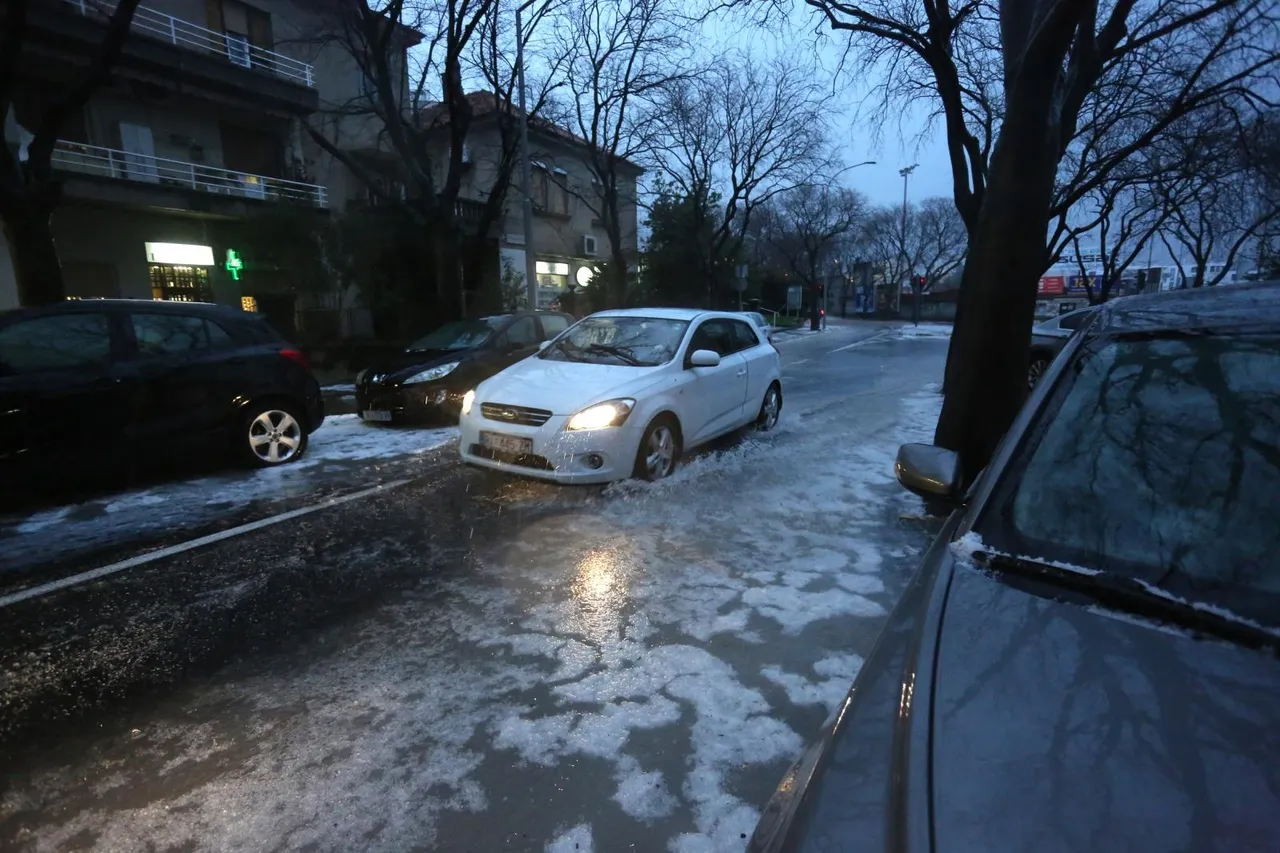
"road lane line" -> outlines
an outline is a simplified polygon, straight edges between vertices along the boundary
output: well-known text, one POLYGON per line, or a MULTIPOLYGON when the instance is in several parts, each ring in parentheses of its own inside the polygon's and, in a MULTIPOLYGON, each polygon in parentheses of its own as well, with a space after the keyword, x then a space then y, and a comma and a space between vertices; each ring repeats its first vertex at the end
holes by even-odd
POLYGON ((398 488, 412 482, 409 478, 389 482, 346 495, 329 499, 318 504, 289 511, 144 554, 0 597, 0 609, 31 599, 41 597, 63 589, 88 582, 152 562, 284 522, 289 520, 334 507, 374 494, 398 488))
POLYGON ((849 344, 830 351, 828 355, 876 342, 887 337, 891 334, 891 330, 887 330, 849 344))

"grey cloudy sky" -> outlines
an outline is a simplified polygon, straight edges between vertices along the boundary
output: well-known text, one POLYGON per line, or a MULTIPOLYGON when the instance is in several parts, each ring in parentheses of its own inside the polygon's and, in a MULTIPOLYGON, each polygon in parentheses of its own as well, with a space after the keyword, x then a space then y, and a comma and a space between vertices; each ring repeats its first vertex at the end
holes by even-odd
POLYGON ((782 54, 811 54, 832 78, 832 140, 847 166, 871 159, 877 163, 853 169, 844 175, 844 184, 865 194, 875 204, 901 205, 903 184, 898 170, 915 162, 918 166, 908 182, 908 198, 914 202, 932 196, 952 196, 952 188, 944 135, 939 125, 925 140, 916 139, 926 122, 923 111, 903 116, 899 126, 875 128, 858 115, 858 105, 871 87, 847 73, 836 75, 846 34, 831 32, 818 13, 798 0, 788 15, 770 22, 768 27, 757 26, 736 16, 720 16, 704 25, 707 48, 728 44, 762 58, 782 54))

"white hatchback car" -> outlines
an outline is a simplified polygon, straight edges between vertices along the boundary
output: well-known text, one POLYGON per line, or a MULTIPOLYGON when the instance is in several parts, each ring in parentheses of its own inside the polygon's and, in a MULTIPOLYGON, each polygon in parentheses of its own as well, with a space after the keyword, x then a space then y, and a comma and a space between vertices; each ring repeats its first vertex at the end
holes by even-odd
POLYGON ((460 422, 460 453, 465 462, 547 480, 569 483, 602 483, 636 476, 656 481, 673 473, 682 452, 750 424, 767 431, 777 424, 782 404, 779 354, 741 314, 680 309, 630 309, 597 313, 578 322, 533 355, 487 380, 464 397, 460 422))

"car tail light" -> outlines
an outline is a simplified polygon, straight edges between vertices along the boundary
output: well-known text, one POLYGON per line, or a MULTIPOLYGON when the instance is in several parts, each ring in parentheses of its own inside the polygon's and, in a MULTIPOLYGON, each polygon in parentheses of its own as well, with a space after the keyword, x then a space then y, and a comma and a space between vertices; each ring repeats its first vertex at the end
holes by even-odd
POLYGON ((310 366, 309 362, 305 354, 300 350, 292 348, 288 348, 280 351, 281 356, 295 362, 304 368, 309 370, 310 366))

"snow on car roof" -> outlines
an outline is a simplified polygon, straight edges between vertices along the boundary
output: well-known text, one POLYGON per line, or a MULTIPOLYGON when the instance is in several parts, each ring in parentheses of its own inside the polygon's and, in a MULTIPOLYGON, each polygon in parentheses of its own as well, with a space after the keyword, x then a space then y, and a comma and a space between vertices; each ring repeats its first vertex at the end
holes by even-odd
POLYGON ((717 315, 734 316, 731 312, 716 312, 699 309, 677 308, 634 308, 630 309, 617 309, 602 311, 592 315, 596 317, 638 317, 647 318, 691 321, 704 315, 709 316, 717 315))

